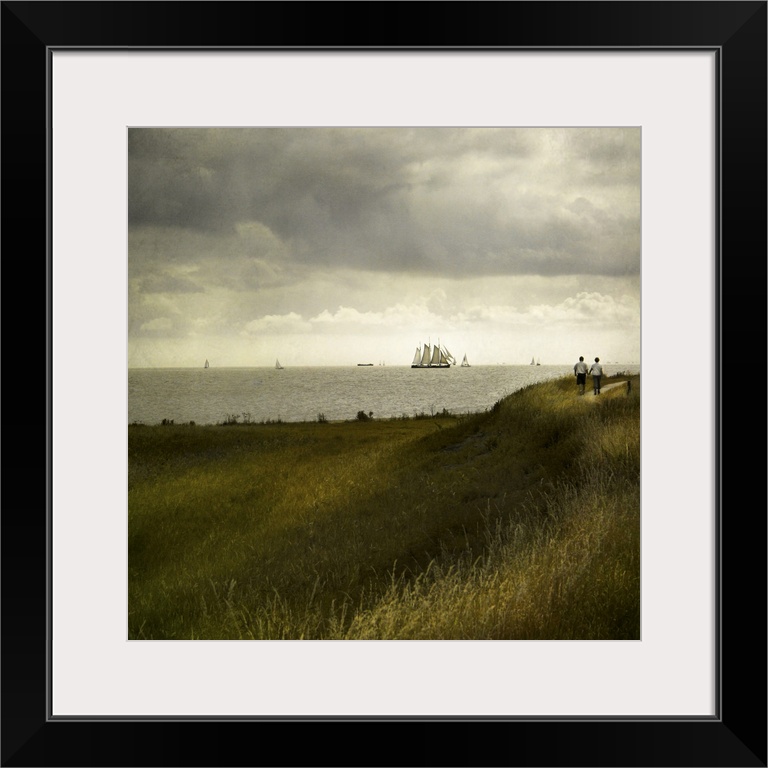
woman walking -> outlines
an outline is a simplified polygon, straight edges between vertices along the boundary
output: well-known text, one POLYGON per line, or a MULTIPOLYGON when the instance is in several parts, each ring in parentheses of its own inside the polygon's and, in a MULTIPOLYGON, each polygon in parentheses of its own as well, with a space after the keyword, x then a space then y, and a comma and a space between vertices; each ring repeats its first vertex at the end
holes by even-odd
POLYGON ((601 380, 603 369, 599 362, 599 357, 596 357, 594 363, 590 368, 589 372, 592 377, 594 391, 594 395, 600 395, 601 380))

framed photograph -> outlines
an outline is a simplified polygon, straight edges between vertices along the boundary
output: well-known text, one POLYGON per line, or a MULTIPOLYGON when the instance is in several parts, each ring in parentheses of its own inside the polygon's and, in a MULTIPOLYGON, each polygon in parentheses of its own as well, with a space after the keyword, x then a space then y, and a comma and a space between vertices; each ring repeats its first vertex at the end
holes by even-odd
MULTIPOLYGON (((525 765, 766 766, 764 454, 745 443, 724 452, 732 384, 724 374, 764 353, 766 263, 766 2, 542 2, 421 4, 4 2, 2 12, 6 244, 25 243, 23 259, 6 246, 6 285, 46 286, 46 504, 29 505, 29 489, 4 510, 2 764, 7 765, 525 765), (640 632, 495 640, 469 633, 443 640, 379 635, 337 641, 328 635, 250 633, 188 636, 136 613, 129 572, 128 437, 131 413, 131 366, 215 366, 215 353, 236 369, 252 351, 273 375, 287 374, 308 326, 393 322, 400 282, 376 260, 434 267, 487 297, 488 316, 504 303, 498 296, 542 288, 548 268, 562 277, 563 307, 580 295, 607 346, 638 311, 636 365, 642 372, 640 632), (291 164, 290 143, 306 158, 311 144, 345 171, 335 179, 390 168, 392 186, 406 184, 393 169, 418 142, 412 161, 432 169, 413 229, 451 221, 438 243, 405 235, 392 198, 375 209, 341 183, 328 203, 346 226, 333 231, 312 204, 321 193, 302 193, 310 171, 291 164), (547 264, 481 285, 478 261, 461 264, 452 246, 490 220, 487 160, 499 134, 529 162, 527 176, 494 176, 495 191, 519 209, 517 255, 548 242, 547 264), (304 283, 290 282, 296 304, 274 302, 246 320, 233 321, 246 281, 280 285, 320 257, 302 252, 302 231, 313 222, 324 255, 304 283), (550 185, 537 152, 562 140, 572 149, 567 170, 626 203, 606 213, 570 191, 563 170, 550 185), (419 742, 376 739, 369 756, 342 752, 327 728, 412 724, 419 742), (225 231, 260 251, 247 267, 233 259, 207 283, 206 271, 230 247, 225 231), (324 44, 321 21, 367 30, 373 12, 382 25, 345 46, 324 44), (453 199, 447 168, 482 179, 469 198, 453 199), (187 308, 216 292, 216 309, 187 313, 184 328, 167 294, 182 296, 187 308), (582 282, 572 264, 588 250, 595 286, 622 285, 620 296, 582 282), (363 289, 343 269, 361 257, 379 282, 363 289), (538 205, 561 196, 562 219, 536 221, 538 205), (424 30, 401 31, 406 10, 431 16, 424 30), (224 325, 240 328, 239 344, 229 347, 210 329, 224 325), (579 217, 589 217, 595 242, 580 242, 579 217), (313 292, 340 306, 336 315, 305 297, 313 292), (269 182, 259 187, 243 179, 269 166, 269 182), (340 286, 359 297, 354 309, 343 310, 340 286), (361 310, 375 292, 383 304, 363 318, 361 310), (300 736, 311 725, 325 726, 314 743, 300 736), (194 192, 170 183, 196 174, 194 192), (609 312, 595 309, 594 296, 612 300, 609 312), (233 131, 247 151, 228 152, 233 131), (639 265, 618 257, 636 247, 639 265), (744 615, 744 594, 758 615, 744 615), (387 247, 364 248, 377 236, 387 247), (744 680, 758 691, 744 698, 744 680)), ((208 616, 212 594, 230 588, 205 574, 186 611, 208 616)), ((447 368, 468 351, 414 338, 441 352, 447 368)), ((408 337, 405 366, 429 365, 408 337)), ((384 351, 341 365, 384 367, 384 351)), ((739 402, 752 411, 751 384, 741 375, 739 402)), ((505 259, 506 250, 489 237, 482 254, 505 259)), ((332 354, 318 334, 312 352, 332 354)), ((159 477, 165 465, 148 461, 146 470, 159 477)), ((335 183, 315 167, 317 184, 335 183)), ((741 417, 764 425, 763 412, 741 417)), ((20 359, 12 342, 5 359, 20 359)))

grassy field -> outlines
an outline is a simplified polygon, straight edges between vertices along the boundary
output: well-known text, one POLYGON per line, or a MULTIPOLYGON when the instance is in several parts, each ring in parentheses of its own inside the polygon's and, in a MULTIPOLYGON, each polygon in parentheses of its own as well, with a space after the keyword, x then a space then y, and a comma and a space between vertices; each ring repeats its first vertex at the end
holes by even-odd
MULTIPOLYGON (((129 639, 640 639, 640 381, 578 398, 573 376, 524 388, 500 401, 486 412, 457 418, 445 413, 427 418, 380 420, 360 418, 341 423, 305 423, 129 426, 129 639)), ((620 375, 603 380, 603 386, 630 378, 620 375)))

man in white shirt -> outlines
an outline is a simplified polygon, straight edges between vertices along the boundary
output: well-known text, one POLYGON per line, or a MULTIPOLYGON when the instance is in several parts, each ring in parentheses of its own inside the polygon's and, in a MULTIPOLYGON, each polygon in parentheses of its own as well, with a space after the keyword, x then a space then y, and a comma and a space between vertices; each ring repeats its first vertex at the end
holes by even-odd
POLYGON ((584 360, 583 355, 575 365, 574 370, 576 377, 579 395, 583 395, 585 391, 585 387, 587 370, 587 366, 584 360))

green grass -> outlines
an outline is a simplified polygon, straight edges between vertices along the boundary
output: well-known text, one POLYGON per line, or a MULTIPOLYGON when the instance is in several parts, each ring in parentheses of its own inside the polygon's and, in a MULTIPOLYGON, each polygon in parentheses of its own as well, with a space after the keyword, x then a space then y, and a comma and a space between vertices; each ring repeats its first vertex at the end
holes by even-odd
POLYGON ((622 387, 593 399, 577 397, 573 377, 528 387, 503 399, 487 412, 459 418, 444 413, 432 418, 310 423, 133 426, 129 430, 129 638, 144 639, 639 639, 639 531, 640 419, 639 378, 634 378, 630 395, 622 387))

